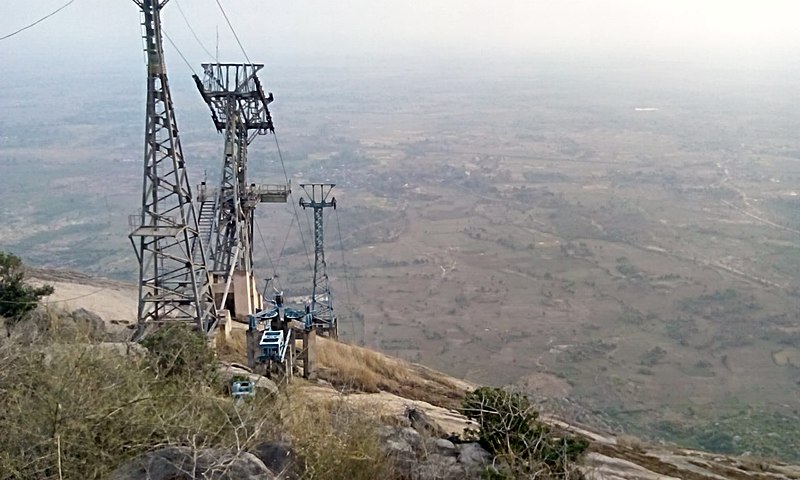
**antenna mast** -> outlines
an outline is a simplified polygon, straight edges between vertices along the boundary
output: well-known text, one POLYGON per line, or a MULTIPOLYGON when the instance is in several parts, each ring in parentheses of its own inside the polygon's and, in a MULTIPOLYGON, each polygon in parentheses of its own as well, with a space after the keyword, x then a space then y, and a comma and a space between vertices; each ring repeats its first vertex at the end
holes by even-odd
POLYGON ((147 106, 144 157, 144 171, 141 213, 130 218, 132 230, 129 237, 134 247, 139 263, 138 337, 143 335, 148 324, 183 322, 195 324, 202 332, 210 333, 216 325, 217 314, 211 293, 210 279, 206 266, 205 254, 199 234, 197 217, 192 204, 192 195, 188 179, 168 83, 163 51, 160 12, 169 0, 132 0, 142 11, 147 60, 147 106))

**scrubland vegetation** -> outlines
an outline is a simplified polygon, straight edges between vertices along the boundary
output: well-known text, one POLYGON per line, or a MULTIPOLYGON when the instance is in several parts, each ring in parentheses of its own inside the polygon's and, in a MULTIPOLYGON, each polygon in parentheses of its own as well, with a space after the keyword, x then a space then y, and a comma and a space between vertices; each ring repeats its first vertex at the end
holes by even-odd
MULTIPOLYGON (((243 452, 266 440, 291 439, 302 462, 305 478, 330 479, 358 479, 392 478, 392 461, 379 453, 378 423, 342 402, 316 400, 290 388, 275 396, 262 394, 238 403, 226 394, 224 382, 216 375, 215 361, 207 361, 212 352, 196 334, 180 327, 168 328, 168 333, 150 341, 147 352, 129 345, 131 352, 92 340, 87 333, 67 335, 54 324, 45 331, 25 323, 26 335, 16 334, 0 342, 0 448, 0 479, 58 479, 101 478, 138 454, 170 444, 196 448, 217 447, 243 452)), ((58 314, 49 317, 57 322, 58 314)))

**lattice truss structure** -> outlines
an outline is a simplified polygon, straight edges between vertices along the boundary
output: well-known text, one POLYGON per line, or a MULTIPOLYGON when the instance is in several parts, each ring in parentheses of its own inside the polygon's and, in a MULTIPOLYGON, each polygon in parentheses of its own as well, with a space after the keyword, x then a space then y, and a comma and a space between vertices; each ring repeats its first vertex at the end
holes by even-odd
POLYGON ((129 237, 134 247, 139 264, 138 333, 142 334, 149 323, 190 322, 205 332, 211 332, 216 324, 216 310, 211 292, 209 273, 206 268, 205 253, 199 233, 197 217, 192 202, 192 196, 170 93, 163 52, 160 13, 169 0, 133 0, 141 8, 147 64, 147 96, 143 183, 141 213, 130 218, 132 230, 129 237))
POLYGON ((312 183, 312 184, 300 184, 308 198, 301 198, 299 203, 302 208, 313 208, 314 220, 315 260, 314 265, 312 291, 310 308, 313 319, 313 326, 320 335, 338 338, 338 329, 337 320, 333 306, 333 298, 328 277, 324 251, 324 217, 323 212, 325 208, 336 208, 336 198, 329 196, 335 184, 312 183))
POLYGON ((210 108, 212 120, 218 132, 225 134, 224 158, 219 189, 209 191, 203 189, 199 198, 201 205, 201 229, 207 237, 209 265, 213 273, 227 278, 235 270, 250 272, 252 268, 252 255, 254 210, 257 203, 266 201, 285 202, 288 187, 247 184, 247 147, 258 134, 274 133, 274 126, 268 107, 273 100, 272 94, 266 95, 256 74, 264 65, 256 64, 215 64, 202 64, 204 72, 203 78, 194 76, 198 90, 210 108))

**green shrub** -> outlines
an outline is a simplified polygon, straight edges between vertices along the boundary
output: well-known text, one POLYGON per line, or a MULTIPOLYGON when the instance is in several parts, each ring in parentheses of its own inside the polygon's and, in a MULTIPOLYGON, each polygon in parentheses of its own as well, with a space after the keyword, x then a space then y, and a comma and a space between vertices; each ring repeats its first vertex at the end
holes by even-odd
POLYGON ((149 356, 155 371, 162 377, 172 377, 183 376, 205 378, 212 376, 215 372, 215 363, 214 353, 205 336, 201 333, 187 325, 179 323, 174 323, 163 327, 146 337, 141 343, 148 350, 149 356))
POLYGON ((549 427, 538 420, 538 412, 534 410, 527 397, 521 394, 491 387, 480 387, 465 398, 461 412, 478 423, 480 429, 474 433, 482 446, 500 460, 500 467, 486 472, 490 478, 504 479, 509 478, 529 478, 532 474, 542 478, 576 479, 581 477, 575 466, 575 461, 588 447, 588 441, 555 432, 549 427))
MULTIPOLYGON (((28 313, 37 307, 41 297, 52 294, 54 290, 52 286, 46 285, 39 287, 30 286, 25 281, 25 274, 24 267, 20 258, 12 254, 0 251, 0 317, 4 317, 12 324, 19 322, 28 313)), ((12 329, 7 328, 9 337, 12 329)))

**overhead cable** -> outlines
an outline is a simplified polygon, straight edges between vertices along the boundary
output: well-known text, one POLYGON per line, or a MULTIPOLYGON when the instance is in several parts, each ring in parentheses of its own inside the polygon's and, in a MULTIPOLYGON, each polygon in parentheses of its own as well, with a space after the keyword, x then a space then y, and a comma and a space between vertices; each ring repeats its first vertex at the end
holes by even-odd
POLYGON ((265 251, 269 262, 272 268, 273 274, 273 281, 277 282, 278 276, 276 265, 273 261, 269 251, 268 247, 261 230, 258 222, 254 220, 253 222, 255 225, 258 233, 262 243, 264 250, 265 251))
MULTIPOLYGON (((300 234, 309 269, 309 271, 313 271, 307 246, 300 223, 299 215, 297 211, 297 202, 294 201, 293 195, 291 189, 289 189, 289 196, 293 207, 294 215, 297 221, 298 230, 300 234)), ((273 131, 273 137, 275 141, 276 147, 279 157, 287 186, 289 186, 289 180, 288 175, 278 140, 276 135, 273 131)))
POLYGON ((253 65, 253 63, 248 56, 241 41, 240 41, 239 37, 234 28, 225 10, 220 1, 221 0, 216 0, 217 5, 222 13, 227 24, 230 29, 244 56, 248 63, 248 64, 253 65))
POLYGON ((197 77, 197 73, 194 69, 191 64, 186 58, 181 51, 167 33, 162 26, 162 31, 165 37, 176 51, 193 74, 197 77))
MULTIPOLYGON (((349 277, 347 265, 345 258, 345 256, 343 240, 339 218, 338 210, 334 209, 340 246, 340 250, 342 261, 342 266, 344 274, 347 298, 348 307, 351 317, 354 317, 353 307, 351 295, 349 277)), ((352 341, 356 341, 355 324, 355 319, 351 318, 350 324, 351 324, 352 341)))
POLYGON ((18 30, 4 36, 0 37, 0 41, 7 39, 16 35, 28 29, 33 27, 47 19, 55 15, 76 1, 74 0, 69 0, 68 2, 52 12, 39 19, 34 22, 19 29, 18 30))
POLYGON ((204 51, 210 58, 214 59, 215 57, 205 46, 198 36, 197 34, 191 25, 180 4, 178 0, 174 0, 179 12, 187 26, 190 31, 197 42, 204 51))

